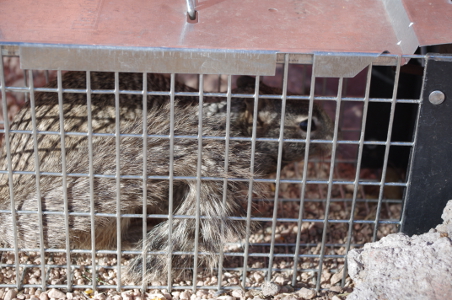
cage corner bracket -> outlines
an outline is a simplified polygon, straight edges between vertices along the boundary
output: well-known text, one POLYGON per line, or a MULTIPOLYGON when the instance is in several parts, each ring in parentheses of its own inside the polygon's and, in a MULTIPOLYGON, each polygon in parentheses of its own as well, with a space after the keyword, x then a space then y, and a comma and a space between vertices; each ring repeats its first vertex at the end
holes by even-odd
POLYGON ((341 77, 348 78, 354 77, 365 68, 371 64, 380 54, 378 53, 360 54, 354 53, 343 53, 321 52, 314 53, 315 77, 332 77, 337 78, 341 77))

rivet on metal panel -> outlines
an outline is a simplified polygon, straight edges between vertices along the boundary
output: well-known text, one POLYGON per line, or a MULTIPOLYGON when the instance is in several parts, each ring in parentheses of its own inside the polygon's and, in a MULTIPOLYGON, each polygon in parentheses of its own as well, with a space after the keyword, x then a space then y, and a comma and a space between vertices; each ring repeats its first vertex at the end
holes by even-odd
POLYGON ((445 98, 445 94, 443 92, 436 90, 429 94, 429 99, 430 103, 435 104, 433 105, 438 105, 444 102, 445 98))

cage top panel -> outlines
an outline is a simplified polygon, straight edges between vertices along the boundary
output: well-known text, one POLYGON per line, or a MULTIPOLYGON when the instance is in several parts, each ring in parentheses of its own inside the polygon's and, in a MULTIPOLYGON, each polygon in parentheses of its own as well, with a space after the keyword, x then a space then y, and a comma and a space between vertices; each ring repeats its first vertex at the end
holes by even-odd
POLYGON ((116 0, 17 0, 3 0, 0 9, 0 42, 67 44, 119 46, 158 47, 212 49, 272 50, 294 52, 332 51, 345 52, 368 52, 379 53, 386 51, 399 55, 402 51, 383 2, 364 0, 341 0, 337 1, 299 0, 198 0, 196 6, 198 17, 198 23, 187 23, 186 0, 136 0, 132 1, 116 0))

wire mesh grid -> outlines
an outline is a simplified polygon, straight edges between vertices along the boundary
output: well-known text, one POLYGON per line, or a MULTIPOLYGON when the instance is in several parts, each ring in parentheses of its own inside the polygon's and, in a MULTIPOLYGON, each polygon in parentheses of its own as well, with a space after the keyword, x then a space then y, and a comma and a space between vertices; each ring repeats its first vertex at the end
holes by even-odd
MULTIPOLYGON (((141 74, 141 90, 121 88, 120 72, 113 73, 113 86, 101 87, 92 85, 92 72, 82 73, 87 85, 77 88, 65 87, 65 80, 71 72, 53 71, 47 72, 13 70, 9 67, 16 58, 4 57, 1 61, 0 82, 4 125, 3 170, 1 170, 3 195, 8 195, 9 199, 2 199, 0 215, 9 216, 11 230, 2 232, 14 235, 2 247, 2 287, 87 289, 126 289, 130 288, 179 290, 188 289, 230 290, 239 288, 256 289, 266 280, 276 281, 283 285, 324 289, 334 285, 349 285, 345 263, 346 253, 351 249, 398 231, 403 208, 403 193, 407 186, 407 165, 400 166, 391 155, 394 149, 405 148, 410 152, 415 143, 412 132, 404 139, 394 139, 392 132, 405 118, 398 120, 396 111, 408 106, 414 109, 412 122, 415 126, 421 95, 401 99, 399 81, 402 57, 395 57, 396 64, 383 67, 393 70, 393 77, 385 77, 391 91, 384 96, 372 96, 378 68, 372 64, 354 78, 315 78, 315 65, 290 64, 286 54, 284 64, 279 65, 275 77, 256 77, 252 93, 234 93, 238 76, 212 75, 168 75, 166 89, 155 90, 147 79, 148 74, 141 74), (212 250, 202 246, 208 236, 201 224, 214 216, 202 214, 202 187, 211 182, 221 183, 222 205, 227 206, 230 182, 249 187, 234 197, 241 197, 244 214, 224 216, 230 223, 221 222, 219 235, 224 235, 226 225, 245 223, 244 239, 230 240, 214 252, 217 263, 211 271, 200 264, 204 257, 212 255, 212 250), (210 176, 203 171, 203 149, 211 140, 223 146, 221 162, 224 171, 231 167, 231 144, 246 144, 250 151, 249 174, 255 174, 256 145, 260 143, 278 144, 276 159, 272 162, 275 172, 266 178, 255 176, 248 177, 210 176), (170 247, 164 249, 128 248, 126 238, 133 230, 124 232, 123 222, 133 224, 144 244, 153 237, 147 233, 163 222, 174 224, 180 220, 194 220, 193 247, 190 251, 170 247), (142 257, 144 265, 155 256, 166 257, 167 269, 178 268, 172 264, 175 257, 183 257, 192 265, 179 277, 168 271, 162 278, 143 283, 121 280, 122 269, 133 258, 142 257), (309 102, 309 117, 305 138, 285 137, 286 101, 309 102), (279 136, 265 137, 258 136, 260 103, 266 99, 281 101, 279 136), (47 93, 56 102, 58 130, 42 130, 37 123, 35 99, 47 93), (175 111, 179 97, 192 97, 197 104, 195 123, 189 125, 197 130, 189 134, 179 134, 175 128, 178 116, 175 111), (169 111, 165 111, 169 130, 166 134, 150 134, 148 99, 158 97, 169 103, 169 111), (241 101, 253 100, 250 136, 237 135, 230 130, 237 98, 241 101), (80 94, 86 102, 85 130, 67 130, 67 95, 80 94), (114 104, 114 114, 111 132, 97 131, 92 100, 96 96, 109 97, 114 104), (125 105, 122 98, 131 96, 142 104, 140 121, 141 131, 125 132, 120 122, 123 112, 118 108, 125 105), (168 158, 166 175, 149 172, 148 157, 152 150, 146 140, 167 140, 168 158), (141 174, 124 174, 121 162, 124 156, 122 142, 127 139, 140 140, 141 174), (180 141, 189 141, 197 146, 193 161, 195 173, 190 175, 175 174, 174 168, 178 164, 177 149, 181 147, 180 141), (194 186, 196 205, 190 214, 178 215, 175 201, 181 180, 194 186), (67 143, 72 146, 83 139, 87 139, 87 148, 77 154, 85 156, 86 172, 71 173, 66 166, 67 143), (331 137, 324 139, 312 138, 310 133, 315 131, 313 108, 319 106, 334 120, 331 137), (114 180, 114 212, 101 211, 95 200, 96 187, 103 180, 114 180), (56 140, 61 150, 57 153, 58 166, 53 169, 40 166, 40 141, 49 136, 56 140), (71 184, 75 178, 87 178, 90 200, 85 210, 76 211, 72 202, 71 184), (110 139, 116 151, 106 154, 104 164, 112 164, 109 173, 95 173, 96 141, 110 139), (167 181, 167 199, 162 212, 149 211, 150 185, 167 181), (89 226, 87 249, 74 247, 70 234, 75 218, 82 218, 89 226), (49 209, 42 201, 46 196, 46 178, 56 178, 61 182, 59 209, 49 209), (383 138, 368 136, 369 118, 374 103, 386 105, 385 115, 376 115, 385 131, 383 138), (10 141, 15 134, 30 143, 25 148, 33 165, 20 169, 14 159, 18 145, 12 150, 10 141), (136 199, 136 211, 124 212, 122 195, 123 183, 133 181, 142 195, 136 199), (17 197, 18 180, 20 176, 28 178, 28 185, 33 187, 36 210, 24 210, 24 200, 17 197), (97 249, 99 224, 98 218, 110 218, 112 230, 103 234, 117 235, 109 249, 97 249), (23 98, 29 102, 31 125, 24 129, 11 129, 11 122, 20 122, 13 115, 23 103, 23 98), (284 146, 289 143, 305 145, 304 161, 286 163, 283 159, 284 146), (206 118, 225 118, 223 136, 206 134, 209 124, 206 118), (310 148, 317 144, 329 145, 332 154, 319 157, 310 157, 310 148), (31 230, 36 237, 36 246, 28 247, 20 242, 25 230, 31 230), (48 235, 62 235, 65 247, 49 247, 46 243, 48 235), (50 232, 46 225, 52 217, 60 220, 60 232, 50 232), (267 85, 279 88, 279 94, 266 94, 260 90, 267 85), (265 194, 256 194, 254 188, 258 184, 266 186, 265 194), (189 90, 180 90, 177 80, 193 87, 189 90), (35 87, 51 80, 56 80, 55 86, 35 87), (35 217, 29 226, 22 225, 31 215, 35 217), (380 155, 373 156, 375 148, 380 150, 380 155)), ((167 232, 168 241, 178 236, 169 225, 167 232)), ((423 61, 423 56, 406 56, 414 61, 423 61)), ((141 268, 141 275, 144 279, 148 269, 141 268)))

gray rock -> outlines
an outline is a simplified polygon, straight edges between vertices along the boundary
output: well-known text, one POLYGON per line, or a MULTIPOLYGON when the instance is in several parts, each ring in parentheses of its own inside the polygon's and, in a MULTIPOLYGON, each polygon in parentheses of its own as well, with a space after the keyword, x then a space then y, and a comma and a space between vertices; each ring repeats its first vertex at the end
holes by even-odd
POLYGON ((452 241, 450 237, 452 221, 452 201, 449 201, 442 216, 444 220, 443 224, 425 234, 410 237, 401 233, 390 235, 374 243, 368 243, 361 249, 354 249, 348 253, 348 273, 355 283, 355 290, 348 296, 347 300, 366 299, 370 300, 377 299, 452 299, 452 241))
POLYGON ((271 282, 267 281, 263 283, 261 287, 262 289, 262 293, 265 297, 272 296, 276 295, 280 290, 280 286, 278 284, 271 282))

